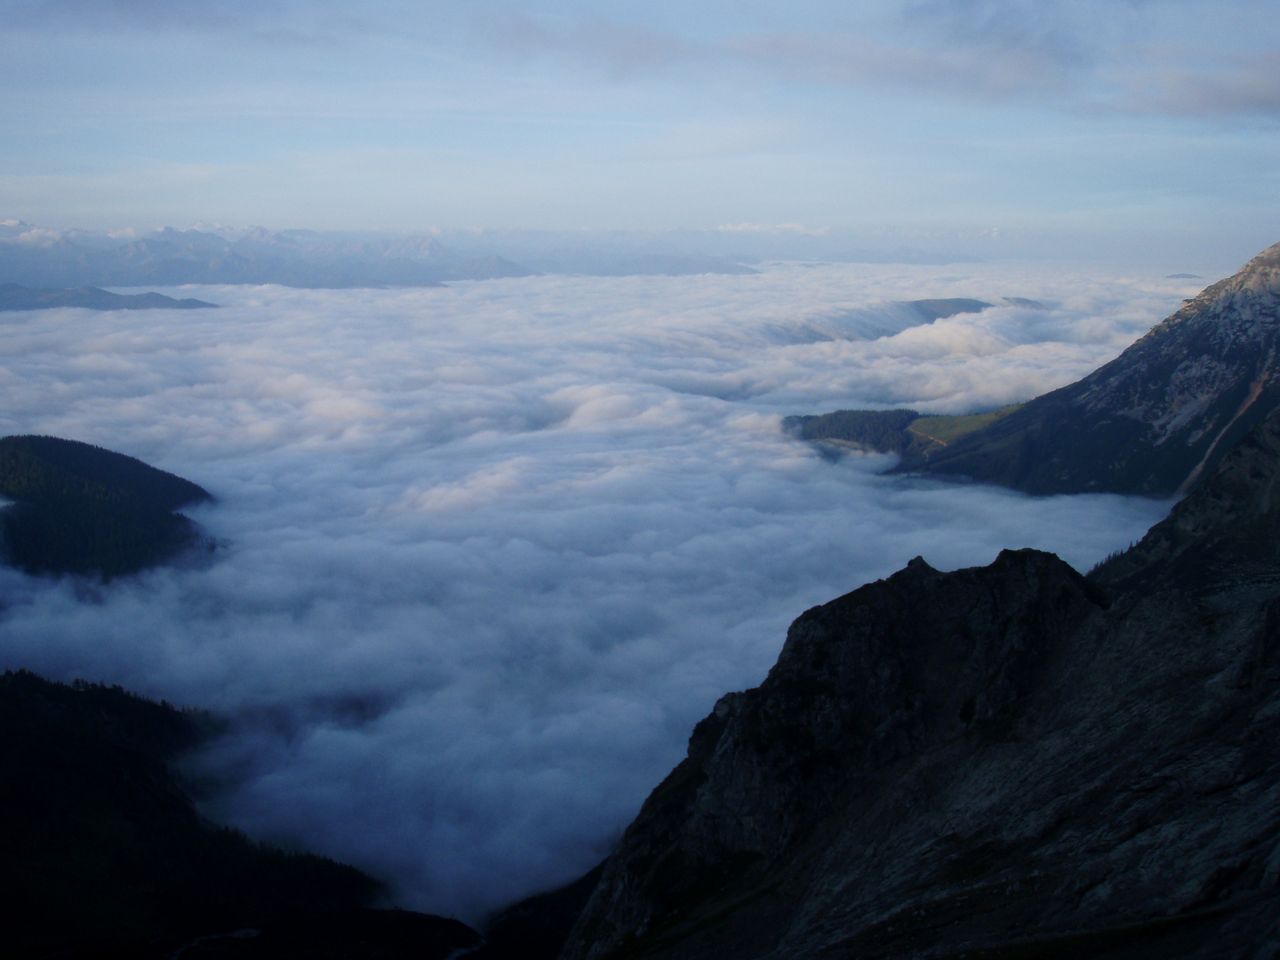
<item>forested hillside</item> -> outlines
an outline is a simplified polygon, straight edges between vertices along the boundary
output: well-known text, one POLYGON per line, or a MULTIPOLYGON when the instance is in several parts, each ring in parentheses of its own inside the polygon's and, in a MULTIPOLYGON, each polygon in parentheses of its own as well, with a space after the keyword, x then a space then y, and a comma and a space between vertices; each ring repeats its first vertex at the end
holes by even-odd
POLYGON ((6 561, 30 573, 98 575, 107 578, 128 574, 163 561, 188 548, 205 542, 195 524, 176 510, 181 506, 212 500, 211 495, 196 484, 149 466, 139 460, 84 443, 43 436, 13 436, 0 439, 0 496, 14 502, 0 511, 0 546, 6 561))

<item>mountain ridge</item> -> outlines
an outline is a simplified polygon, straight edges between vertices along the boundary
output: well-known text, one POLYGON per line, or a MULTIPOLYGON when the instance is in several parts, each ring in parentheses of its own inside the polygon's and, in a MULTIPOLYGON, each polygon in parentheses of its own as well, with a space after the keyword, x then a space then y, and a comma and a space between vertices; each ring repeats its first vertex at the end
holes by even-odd
POLYGON ((118 294, 95 287, 53 288, 35 288, 13 283, 2 283, 0 287, 0 311, 40 310, 66 307, 99 310, 178 309, 216 308, 217 304, 192 298, 177 299, 154 292, 134 294, 118 294))
POLYGON ((1161 496, 1183 493, 1238 440, 1280 405, 1280 243, 1260 252, 1234 275, 1210 285, 1114 359, 1077 382, 1035 398, 1007 416, 948 445, 905 457, 896 471, 965 477, 1038 494, 1103 491, 1161 496))
POLYGON ((459 281, 516 278, 545 273, 605 276, 728 274, 754 274, 756 270, 733 257, 628 241, 608 234, 587 239, 573 233, 568 244, 522 242, 519 235, 492 235, 455 232, 447 242, 434 235, 270 230, 260 227, 239 231, 164 228, 139 235, 116 235, 42 229, 22 222, 0 223, 0 281, 60 288, 88 286, 170 286, 186 284, 278 284, 303 288, 428 287, 459 281))
POLYGON ((381 893, 377 881, 351 867, 321 857, 268 847, 201 818, 176 767, 182 755, 219 732, 218 719, 144 699, 120 688, 88 683, 57 684, 25 671, 0 673, 0 763, 10 777, 0 795, 0 891, 7 910, 0 945, 5 957, 126 957, 150 960, 180 956, 197 960, 265 958, 430 958, 442 960, 479 943, 479 936, 456 920, 370 908, 381 893))
POLYGON ((50 575, 71 574, 111 578, 132 573, 162 563, 196 547, 211 545, 194 522, 178 511, 180 507, 213 501, 213 496, 198 485, 132 458, 88 443, 44 436, 25 435, 0 438, 0 495, 15 502, 0 508, 0 557, 28 573, 50 575))
POLYGON ((1280 521, 1280 413, 1269 418, 1135 548, 1085 578, 1051 554, 1007 549, 989 566, 940 574, 918 558, 894 575, 805 612, 793 623, 777 662, 759 688, 725 695, 691 734, 687 758, 655 790, 618 844, 562 955, 565 960, 616 958, 999 957, 1237 957, 1266 945, 1279 951, 1280 826, 1280 627, 1280 541, 1269 535, 1280 521), (1242 554, 1232 548, 1248 530, 1261 530, 1242 554))
POLYGON ((1092 492, 1111 492, 1159 497, 1183 494, 1257 424, 1280 406, 1280 243, 1260 252, 1236 273, 1205 288, 1116 357, 1078 381, 1010 407, 963 416, 925 418, 912 410, 849 410, 784 418, 783 428, 833 454, 850 448, 895 453, 901 457, 892 471, 999 485, 1038 495, 1092 492))

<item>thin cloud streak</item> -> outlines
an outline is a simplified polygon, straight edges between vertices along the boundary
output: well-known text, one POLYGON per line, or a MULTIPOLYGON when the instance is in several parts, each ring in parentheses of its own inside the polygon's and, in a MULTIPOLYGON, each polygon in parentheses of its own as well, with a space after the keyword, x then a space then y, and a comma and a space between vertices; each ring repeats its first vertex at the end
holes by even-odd
POLYGON ((1220 122, 1228 118, 1246 117, 1280 119, 1280 54, 1269 52, 1236 57, 1206 65, 1199 72, 1186 69, 1185 60, 1164 65, 1141 83, 1141 91, 1135 94, 1129 104, 1133 112, 1156 113, 1193 117, 1220 122))

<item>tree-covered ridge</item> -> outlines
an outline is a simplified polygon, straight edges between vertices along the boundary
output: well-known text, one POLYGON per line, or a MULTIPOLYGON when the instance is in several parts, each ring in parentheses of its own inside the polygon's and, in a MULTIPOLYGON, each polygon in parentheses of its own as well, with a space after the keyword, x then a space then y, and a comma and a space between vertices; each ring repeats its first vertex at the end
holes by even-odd
POLYGON ((166 957, 188 944, 184 957, 442 957, 479 939, 461 924, 432 917, 365 909, 380 885, 356 869, 323 858, 264 847, 231 830, 211 824, 199 815, 171 763, 218 728, 210 717, 151 702, 118 688, 85 683, 57 684, 24 671, 0 674, 0 763, 6 787, 0 791, 0 893, 8 918, 0 931, 0 955, 8 957, 166 957))
POLYGON ((11 436, 0 439, 0 496, 15 502, 0 512, 0 546, 8 562, 30 573, 98 575, 107 578, 127 574, 164 561, 184 549, 203 542, 197 526, 175 510, 182 506, 214 499, 200 486, 127 456, 89 444, 45 436, 11 436))
POLYGON ((786 417, 783 421, 784 429, 802 439, 812 441, 835 441, 879 452, 903 452, 911 441, 906 429, 921 416, 918 412, 906 408, 880 411, 862 410, 841 410, 819 415, 799 415, 786 417))
POLYGON ((0 438, 0 493, 15 499, 32 501, 73 495, 110 502, 137 501, 150 509, 173 510, 188 504, 212 500, 212 496, 196 484, 131 457, 90 444, 47 436, 26 435, 0 438))
POLYGON ((934 298, 908 301, 908 304, 920 314, 932 321, 966 313, 978 313, 993 306, 992 303, 971 298, 934 298))
POLYGON ((55 288, 34 288, 12 283, 0 284, 0 311, 24 311, 68 307, 101 310, 174 309, 192 309, 215 308, 217 304, 192 298, 175 299, 155 292, 136 294, 118 294, 95 287, 55 288))
POLYGON ((819 415, 798 415, 784 418, 782 427, 790 433, 808 441, 869 451, 927 458, 932 451, 944 448, 955 439, 987 426, 1017 410, 1019 405, 1012 405, 994 410, 965 415, 939 415, 927 416, 910 409, 870 410, 841 410, 819 415))

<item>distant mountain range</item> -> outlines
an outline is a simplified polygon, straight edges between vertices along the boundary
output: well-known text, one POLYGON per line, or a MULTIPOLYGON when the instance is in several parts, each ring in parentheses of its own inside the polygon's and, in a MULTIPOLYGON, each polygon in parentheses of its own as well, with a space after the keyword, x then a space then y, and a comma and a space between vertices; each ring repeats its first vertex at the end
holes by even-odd
POLYGON ((1235 443, 1280 406, 1280 243, 1259 254, 1234 276, 1213 284, 1112 361, 1080 381, 957 428, 956 418, 934 418, 932 429, 913 416, 895 433, 882 430, 884 413, 856 412, 871 433, 862 434, 849 413, 792 419, 787 425, 807 439, 844 441, 903 454, 898 471, 971 479, 1040 494, 1104 491, 1164 496, 1188 490, 1198 477, 1213 470, 1235 443))
POLYGON ((429 286, 448 280, 522 276, 531 271, 497 257, 462 258, 452 254, 429 237, 371 238, 331 237, 306 231, 253 231, 230 237, 207 231, 164 229, 144 237, 119 238, 87 233, 10 232, 10 238, 0 237, 0 281, 52 287, 99 286, 168 286, 186 284, 281 284, 300 287, 429 286))
POLYGON ((760 263, 779 261, 941 264, 974 261, 971 255, 907 248, 874 248, 861 245, 852 237, 820 230, 726 228, 656 232, 592 230, 456 230, 401 234, 203 227, 114 232, 53 229, 12 219, 0 220, 0 281, 41 287, 142 286, 273 283, 299 287, 426 286, 464 280, 480 280, 541 274, 600 276, 752 274, 760 263))
POLYGON ((192 298, 175 299, 155 292, 136 294, 117 294, 94 287, 64 288, 33 288, 11 283, 0 284, 0 311, 36 310, 66 307, 100 310, 177 309, 216 308, 216 304, 192 298))
POLYGON ((255 228, 247 231, 179 230, 167 227, 147 234, 119 236, 91 232, 47 230, 17 221, 0 222, 0 282, 55 288, 91 286, 167 286, 187 284, 275 284, 313 288, 342 288, 372 286, 432 286, 452 281, 521 277, 537 273, 570 273, 605 276, 751 273, 755 270, 732 258, 644 245, 605 237, 588 242, 551 239, 542 246, 520 247, 532 257, 529 263, 516 262, 501 254, 504 238, 458 237, 465 250, 425 235, 378 235, 255 228))
MULTIPOLYGON (((931 298, 905 301, 905 305, 913 309, 928 322, 968 313, 979 313, 997 305, 992 303, 971 298, 931 298)), ((1020 297, 1002 297, 1004 305, 1036 310, 1046 309, 1045 304, 1032 299, 1020 297)))

